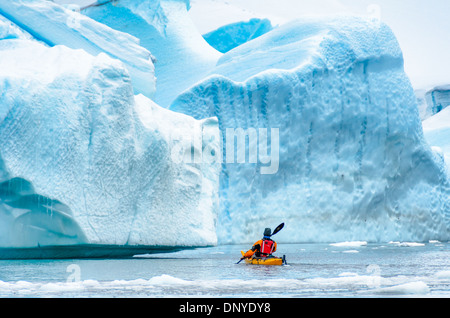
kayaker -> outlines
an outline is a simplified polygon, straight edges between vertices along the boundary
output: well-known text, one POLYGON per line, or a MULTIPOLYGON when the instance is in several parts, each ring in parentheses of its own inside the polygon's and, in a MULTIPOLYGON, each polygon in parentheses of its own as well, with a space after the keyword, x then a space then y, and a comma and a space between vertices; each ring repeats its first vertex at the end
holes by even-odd
POLYGON ((275 252, 277 247, 277 243, 271 239, 271 233, 272 233, 270 228, 265 228, 262 239, 257 241, 252 247, 251 249, 246 252, 243 256, 243 258, 262 257, 266 257, 271 256, 271 254, 275 252))

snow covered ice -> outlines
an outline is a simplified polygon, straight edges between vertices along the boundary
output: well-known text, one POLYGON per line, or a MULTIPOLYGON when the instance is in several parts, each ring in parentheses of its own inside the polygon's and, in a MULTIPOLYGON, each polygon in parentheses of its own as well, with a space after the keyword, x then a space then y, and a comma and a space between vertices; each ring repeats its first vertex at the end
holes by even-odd
MULTIPOLYGON (((168 1, 121 0, 88 7, 76 13, 48 0, 0 1, 0 230, 0 247, 30 247, 51 245, 88 244, 163 246, 203 246, 254 241, 265 227, 285 222, 287 226, 277 237, 282 242, 421 242, 431 240, 447 241, 450 237, 450 190, 445 161, 446 145, 428 145, 423 132, 413 88, 404 71, 404 59, 397 40, 390 28, 376 19, 353 17, 300 19, 278 26, 223 53, 208 44, 189 17, 190 1, 168 1), (214 136, 226 136, 226 128, 268 132, 268 151, 273 155, 278 149, 273 174, 263 174, 268 162, 246 163, 189 162, 175 160, 173 146, 185 143, 191 145, 184 154, 190 157, 208 150, 226 156, 227 142, 220 143, 214 136), (202 137, 201 143, 191 142, 194 135, 202 137)), ((242 32, 244 23, 225 27, 230 34, 242 32)))

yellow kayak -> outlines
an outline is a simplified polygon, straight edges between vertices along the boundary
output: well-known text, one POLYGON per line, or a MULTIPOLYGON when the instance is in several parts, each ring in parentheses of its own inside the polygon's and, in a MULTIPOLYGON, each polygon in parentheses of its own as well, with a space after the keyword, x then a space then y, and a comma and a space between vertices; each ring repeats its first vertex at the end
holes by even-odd
MULTIPOLYGON (((272 257, 258 257, 246 258, 245 261, 246 264, 257 265, 282 265, 286 264, 286 261, 284 255, 282 258, 278 257, 270 256, 272 257)), ((244 256, 245 252, 241 251, 242 256, 244 256)))

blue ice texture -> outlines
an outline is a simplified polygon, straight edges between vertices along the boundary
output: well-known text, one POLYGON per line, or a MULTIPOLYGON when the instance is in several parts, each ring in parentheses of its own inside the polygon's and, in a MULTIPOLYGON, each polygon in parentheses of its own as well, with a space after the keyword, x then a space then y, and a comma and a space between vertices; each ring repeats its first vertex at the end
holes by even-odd
POLYGON ((203 246, 252 242, 260 237, 264 229, 285 222, 286 226, 276 237, 280 242, 407 241, 450 240, 450 187, 444 153, 426 141, 413 88, 403 68, 403 54, 390 27, 377 20, 354 17, 305 18, 272 28, 265 20, 238 23, 216 32, 208 39, 221 40, 223 31, 237 41, 209 45, 188 17, 189 1, 167 1, 124 0, 106 3, 76 12, 49 1, 36 0, 0 1, 0 223, 0 248, 39 248, 47 246, 87 245, 128 246, 203 246), (228 158, 231 150, 229 142, 243 142, 244 162, 228 158))

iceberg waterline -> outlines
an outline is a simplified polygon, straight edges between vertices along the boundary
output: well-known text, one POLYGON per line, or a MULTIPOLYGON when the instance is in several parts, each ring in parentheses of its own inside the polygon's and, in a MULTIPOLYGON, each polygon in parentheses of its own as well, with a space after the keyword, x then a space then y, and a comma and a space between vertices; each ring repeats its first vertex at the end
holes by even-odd
POLYGON ((0 84, 2 95, 0 102, 0 213, 0 246, 30 247, 39 245, 96 244, 179 246, 199 246, 253 241, 264 228, 284 221, 288 225, 277 237, 282 241, 416 241, 449 239, 449 186, 443 163, 425 142, 411 86, 404 72, 402 55, 394 36, 387 26, 356 18, 328 20, 298 21, 275 29, 224 54, 210 47, 186 20, 186 1, 122 1, 86 9, 82 18, 52 3, 34 0, 1 3, 0 84), (279 129, 279 144, 268 145, 271 154, 279 146, 276 174, 263 174, 261 162, 242 164, 224 162, 221 169, 217 162, 175 161, 171 146, 183 143, 193 146, 183 149, 188 158, 207 149, 226 156, 226 145, 212 136, 226 135, 226 129, 279 129), (24 6, 27 19, 14 13, 16 4, 24 6), (162 108, 150 99, 153 95, 171 110, 162 108), (65 23, 75 15, 81 24, 65 23), (41 20, 59 29, 42 28, 41 20), (194 135, 203 137, 200 142, 191 142, 194 135), (122 40, 126 40, 128 51, 119 46, 122 40), (137 25, 150 32, 141 32, 137 25), (154 66, 151 55, 157 58, 154 66))

